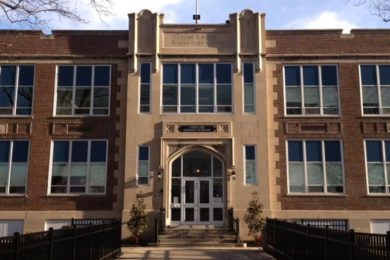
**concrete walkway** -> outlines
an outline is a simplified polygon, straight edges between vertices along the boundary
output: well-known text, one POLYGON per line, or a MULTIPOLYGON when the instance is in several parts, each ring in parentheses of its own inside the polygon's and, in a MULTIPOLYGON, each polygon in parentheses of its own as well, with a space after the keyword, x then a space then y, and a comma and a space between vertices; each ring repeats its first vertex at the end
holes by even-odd
POLYGON ((128 247, 126 248, 122 248, 122 255, 117 259, 126 259, 149 260, 169 260, 173 259, 178 260, 183 260, 187 259, 194 260, 246 260, 250 259, 265 260, 274 260, 276 259, 266 253, 262 249, 256 248, 196 248, 192 247, 188 248, 184 247, 176 248, 150 247, 128 247))

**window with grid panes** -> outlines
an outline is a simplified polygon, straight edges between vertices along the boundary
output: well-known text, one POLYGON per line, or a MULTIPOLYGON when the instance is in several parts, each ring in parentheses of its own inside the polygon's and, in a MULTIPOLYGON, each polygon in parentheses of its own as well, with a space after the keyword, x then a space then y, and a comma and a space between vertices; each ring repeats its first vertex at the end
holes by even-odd
POLYGON ((373 115, 390 115, 390 65, 361 65, 360 68, 361 85, 362 93, 363 110, 363 114, 368 115, 372 114, 373 115))
POLYGON ((163 64, 163 93, 162 102, 163 100, 162 112, 167 113, 228 113, 232 112, 232 71, 231 64, 225 63, 219 63, 215 64, 163 64))
POLYGON ((288 170, 289 192, 292 193, 344 193, 344 180, 342 156, 342 149, 340 141, 336 140, 290 140, 287 142, 288 146, 288 170))
POLYGON ((108 115, 109 113, 110 84, 111 67, 108 65, 59 65, 57 74, 56 115, 69 115, 108 115))
POLYGON ((21 65, 17 66, 13 65, 0 65, 0 115, 20 115, 20 116, 32 114, 32 106, 34 85, 34 81, 35 67, 32 65, 21 65))
POLYGON ((339 106, 338 87, 337 70, 337 66, 333 65, 315 65, 293 66, 289 65, 284 67, 285 100, 285 105, 286 115, 339 115, 340 111, 339 106))
POLYGON ((50 193, 55 194, 59 193, 94 194, 105 193, 106 189, 107 167, 107 140, 59 140, 53 142, 53 146, 52 167, 51 174, 50 193))

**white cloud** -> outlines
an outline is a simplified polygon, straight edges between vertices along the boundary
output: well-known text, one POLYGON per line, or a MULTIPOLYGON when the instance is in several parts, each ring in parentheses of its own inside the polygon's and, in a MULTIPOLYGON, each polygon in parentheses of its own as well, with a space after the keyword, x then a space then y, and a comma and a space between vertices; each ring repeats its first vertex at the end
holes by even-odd
POLYGON ((287 24, 285 28, 293 29, 291 28, 298 29, 343 29, 343 33, 347 33, 353 28, 359 27, 354 23, 344 18, 339 14, 335 12, 331 11, 324 11, 314 17, 299 19, 293 21, 287 24))

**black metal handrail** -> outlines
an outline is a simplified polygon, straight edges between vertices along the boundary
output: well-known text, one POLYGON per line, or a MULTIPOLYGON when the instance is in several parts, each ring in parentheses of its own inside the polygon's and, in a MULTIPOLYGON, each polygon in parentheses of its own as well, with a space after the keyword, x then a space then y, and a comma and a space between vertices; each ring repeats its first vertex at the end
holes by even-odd
POLYGON ((234 218, 235 228, 235 233, 236 239, 236 243, 240 243, 241 242, 240 235, 240 221, 238 217, 235 220, 234 218))
POLYGON ((234 211, 233 207, 232 207, 228 209, 228 221, 229 229, 230 231, 234 231, 234 211))

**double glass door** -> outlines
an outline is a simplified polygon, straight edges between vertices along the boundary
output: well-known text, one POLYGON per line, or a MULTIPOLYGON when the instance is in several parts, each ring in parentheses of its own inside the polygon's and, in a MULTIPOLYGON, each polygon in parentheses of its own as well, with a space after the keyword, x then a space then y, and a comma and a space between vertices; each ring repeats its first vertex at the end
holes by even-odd
POLYGON ((224 192, 222 170, 222 163, 217 159, 209 154, 201 152, 191 152, 177 159, 173 164, 172 170, 171 199, 171 223, 182 225, 206 225, 223 226, 224 206, 224 192))
POLYGON ((210 223, 210 208, 212 208, 210 200, 210 189, 211 187, 209 179, 184 179, 184 202, 183 206, 184 210, 184 221, 190 223, 199 223, 203 222, 210 223))

